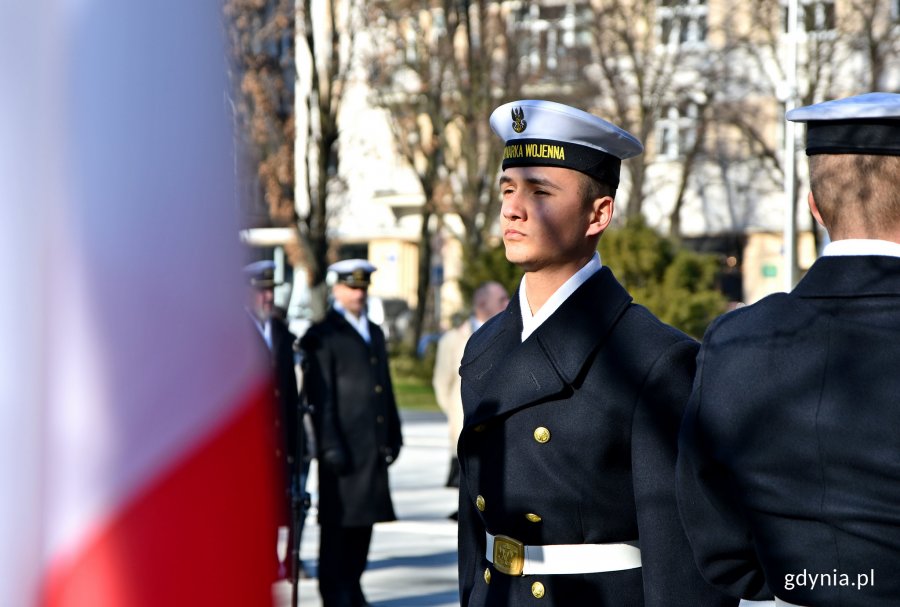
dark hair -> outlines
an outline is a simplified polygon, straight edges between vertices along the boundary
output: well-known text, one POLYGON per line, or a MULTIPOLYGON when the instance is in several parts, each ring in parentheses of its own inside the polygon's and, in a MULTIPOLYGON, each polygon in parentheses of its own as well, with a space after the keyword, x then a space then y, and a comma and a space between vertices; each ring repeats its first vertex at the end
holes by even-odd
POLYGON ((588 175, 581 173, 581 177, 579 189, 579 193, 582 198, 583 205, 586 205, 599 198, 606 196, 615 197, 616 188, 609 184, 599 181, 588 175))

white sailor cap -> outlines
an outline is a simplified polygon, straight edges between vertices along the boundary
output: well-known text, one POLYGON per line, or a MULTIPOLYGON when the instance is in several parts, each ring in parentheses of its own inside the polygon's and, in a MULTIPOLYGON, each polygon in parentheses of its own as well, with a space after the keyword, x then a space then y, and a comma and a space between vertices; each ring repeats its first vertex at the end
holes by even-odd
POLYGON ((640 141, 630 133, 592 114, 563 104, 541 100, 521 100, 504 104, 494 110, 490 118, 491 127, 505 142, 502 168, 526 166, 556 166, 576 170, 614 187, 618 187, 621 160, 636 156, 644 150, 640 141))
POLYGON ((274 261, 270 260, 260 260, 246 265, 243 269, 250 286, 262 289, 271 288, 283 284, 275 279, 275 273, 276 265, 274 261))
POLYGON ((847 154, 900 155, 900 94, 874 92, 793 109, 786 114, 786 120, 807 123, 807 155, 824 154, 847 154))
POLYGON ((346 259, 337 262, 329 266, 326 277, 327 284, 332 285, 339 283, 352 287, 368 287, 370 282, 370 276, 377 268, 365 259, 346 259))

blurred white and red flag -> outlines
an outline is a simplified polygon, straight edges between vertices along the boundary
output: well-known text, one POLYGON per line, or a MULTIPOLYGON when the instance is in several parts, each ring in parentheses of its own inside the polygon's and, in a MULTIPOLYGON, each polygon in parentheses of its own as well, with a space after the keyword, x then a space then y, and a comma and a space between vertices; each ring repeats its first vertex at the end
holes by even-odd
POLYGON ((242 256, 238 249, 220 1, 211 0, 0 0, 0 259, 0 493, 0 605, 7 607, 251 607, 271 604, 278 486, 267 379, 254 354, 252 329, 243 312, 242 256))

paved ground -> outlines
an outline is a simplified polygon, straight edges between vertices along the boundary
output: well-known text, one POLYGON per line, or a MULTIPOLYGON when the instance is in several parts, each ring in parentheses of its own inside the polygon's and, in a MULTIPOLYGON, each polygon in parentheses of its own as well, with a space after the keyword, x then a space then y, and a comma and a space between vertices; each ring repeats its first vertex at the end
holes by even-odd
MULTIPOLYGON (((398 521, 375 525, 368 567, 362 578, 363 591, 374 607, 458 607, 457 575, 456 524, 446 516, 456 510, 456 490, 443 487, 448 473, 449 456, 446 420, 440 413, 401 412, 405 445, 398 460, 390 469, 392 493, 398 521)), ((301 557, 308 571, 315 575, 318 546, 318 529, 314 507, 308 517, 301 547, 301 557)), ((322 607, 315 578, 300 581, 299 594, 301 607, 322 607)), ((273 589, 276 607, 290 607, 291 589, 287 581, 276 585, 273 589)), ((313 495, 313 505, 317 500, 317 483, 314 461, 307 490, 313 495)), ((743 601, 741 607, 768 607, 774 603, 743 601)))

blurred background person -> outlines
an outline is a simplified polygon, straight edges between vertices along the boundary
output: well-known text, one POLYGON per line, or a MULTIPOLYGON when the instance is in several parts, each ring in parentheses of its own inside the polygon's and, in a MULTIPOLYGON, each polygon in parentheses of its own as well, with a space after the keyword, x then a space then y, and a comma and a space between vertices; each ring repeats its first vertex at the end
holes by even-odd
MULTIPOLYGON (((509 299, 506 289, 497 281, 488 281, 478 286, 473 295, 472 306, 473 312, 471 317, 456 327, 447 331, 438 342, 432 383, 437 403, 447 417, 448 422, 450 453, 450 464, 446 487, 459 487, 459 463, 456 449, 463 421, 463 413, 460 383, 459 367, 468 338, 489 319, 507 307, 509 299)), ((459 517, 455 511, 450 517, 455 520, 459 517)))
POLYGON ((318 578, 324 607, 360 607, 368 605, 359 582, 366 565, 373 523, 396 520, 389 489, 388 466, 396 460, 402 444, 401 428, 389 371, 384 333, 366 314, 366 299, 371 274, 376 268, 365 259, 347 259, 331 265, 328 271, 328 281, 332 286, 333 304, 323 320, 313 325, 301 339, 300 346, 306 361, 304 387, 313 410, 318 451, 320 544, 318 578))
MULTIPOLYGON (((287 555, 293 539, 299 542, 303 527, 303 516, 297 517, 298 523, 295 529, 291 522, 292 509, 295 505, 293 500, 300 496, 309 466, 309 458, 299 451, 298 432, 303 430, 300 425, 297 375, 295 371, 294 343, 297 339, 280 315, 275 314, 274 297, 274 288, 281 283, 275 279, 275 263, 270 260, 261 260, 245 265, 244 270, 248 283, 248 300, 245 308, 252 321, 260 338, 259 345, 265 347, 263 355, 270 365, 273 381, 273 402, 278 406, 274 417, 276 446, 274 454, 278 464, 283 466, 285 477, 285 507, 279 519, 279 530, 271 536, 277 540, 278 578, 286 578, 288 570, 287 555), (296 533, 298 537, 292 538, 291 532, 296 533)), ((304 441, 304 452, 308 441, 304 441)))

